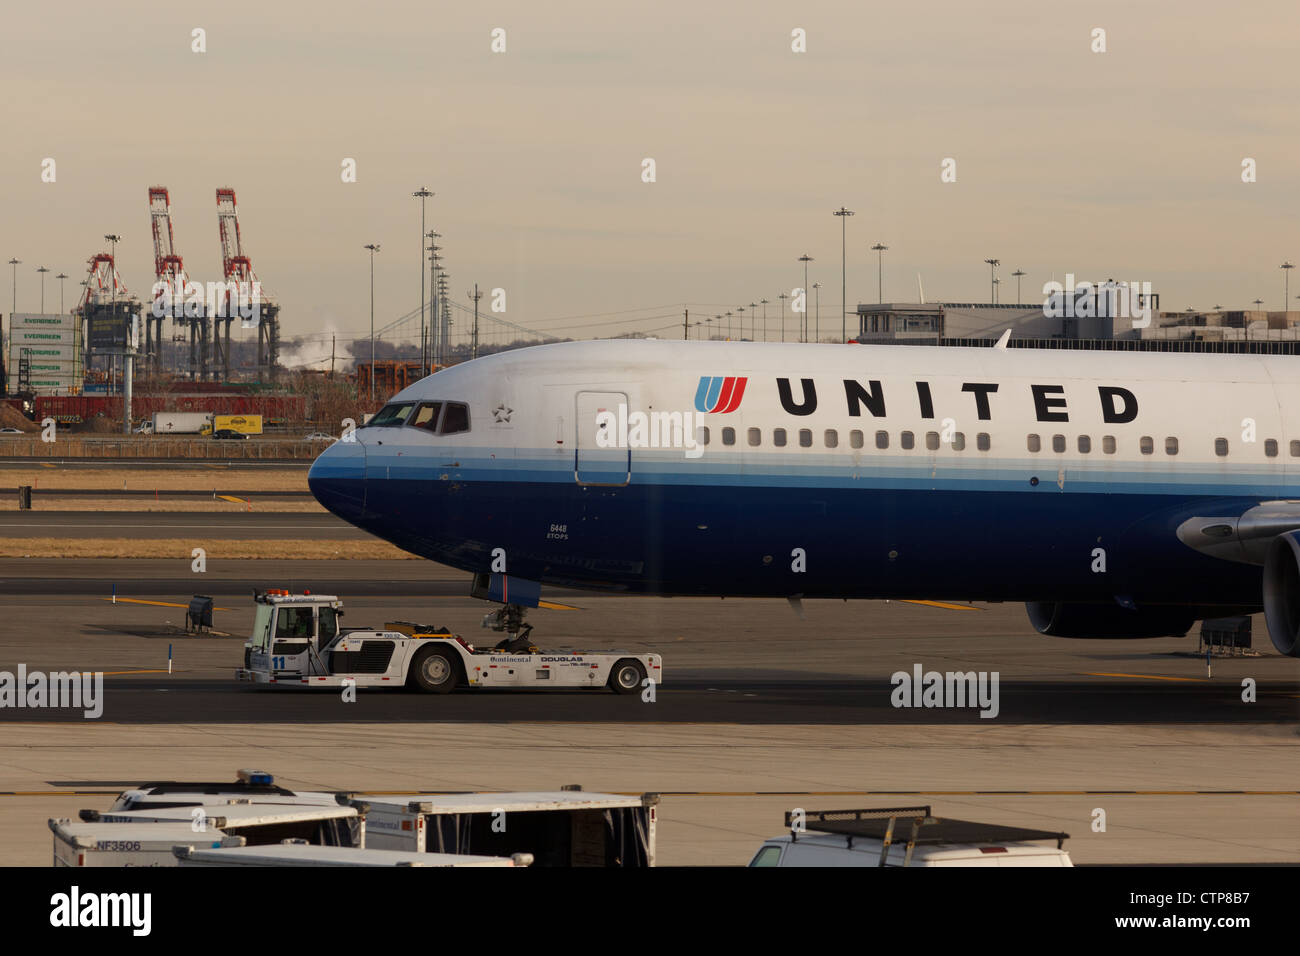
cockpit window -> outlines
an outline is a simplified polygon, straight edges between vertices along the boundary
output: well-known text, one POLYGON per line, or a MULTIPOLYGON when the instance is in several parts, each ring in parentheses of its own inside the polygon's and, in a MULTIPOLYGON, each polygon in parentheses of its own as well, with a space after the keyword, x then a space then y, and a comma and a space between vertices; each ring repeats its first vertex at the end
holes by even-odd
POLYGON ((463 403, 450 402, 445 405, 438 434, 445 435, 470 431, 468 406, 463 403))
POLYGON ((436 433, 442 402, 423 403, 407 423, 411 426, 421 428, 436 433))
POLYGON ((385 406, 366 423, 364 427, 393 427, 402 425, 407 419, 415 406, 414 403, 392 403, 385 406))

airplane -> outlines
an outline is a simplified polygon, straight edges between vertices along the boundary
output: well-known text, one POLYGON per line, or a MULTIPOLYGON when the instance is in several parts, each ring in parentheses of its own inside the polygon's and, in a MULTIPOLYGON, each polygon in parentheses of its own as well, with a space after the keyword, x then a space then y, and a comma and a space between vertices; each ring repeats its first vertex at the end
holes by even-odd
POLYGON ((499 353, 441 370, 397 393, 369 421, 326 449, 310 466, 309 487, 321 504, 337 516, 411 553, 476 574, 475 593, 511 607, 535 607, 541 585, 651 595, 1025 602, 1032 625, 1044 635, 1086 638, 1138 638, 1185 634, 1198 619, 1264 610, 1272 644, 1284 655, 1300 653, 1300 357, 1243 355, 995 348, 616 340, 561 343, 499 353))

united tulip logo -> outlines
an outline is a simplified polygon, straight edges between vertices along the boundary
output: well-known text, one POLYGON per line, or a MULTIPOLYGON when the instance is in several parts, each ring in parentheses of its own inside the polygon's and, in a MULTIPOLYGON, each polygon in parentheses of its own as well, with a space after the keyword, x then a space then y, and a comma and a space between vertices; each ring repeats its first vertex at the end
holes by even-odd
POLYGON ((725 376, 701 376, 694 403, 696 411, 703 413, 713 413, 724 414, 734 412, 740 405, 747 382, 747 377, 725 376))

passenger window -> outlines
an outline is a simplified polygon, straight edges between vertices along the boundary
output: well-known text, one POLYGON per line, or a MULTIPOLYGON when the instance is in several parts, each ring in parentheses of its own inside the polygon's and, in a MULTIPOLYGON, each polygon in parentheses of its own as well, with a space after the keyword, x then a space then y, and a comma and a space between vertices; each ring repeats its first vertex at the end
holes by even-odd
POLYGON ((438 421, 442 403, 437 402, 422 404, 408 422, 409 425, 427 430, 433 433, 437 432, 438 421))
POLYGON ((940 443, 940 437, 938 432, 931 431, 926 433, 926 448, 931 451, 938 450, 940 443))
POLYGON ((710 429, 706 426, 697 426, 697 443, 700 445, 708 445, 710 442, 710 429))
POLYGON ((778 428, 773 431, 773 444, 777 447, 784 447, 787 442, 786 429, 778 428))
POLYGON ((1289 447, 1291 457, 1300 457, 1300 440, 1291 440, 1289 447))
POLYGON ((1102 443, 1103 452, 1106 454, 1115 454, 1117 449, 1117 444, 1114 436, 1106 435, 1108 436, 1103 436, 1102 443))
POLYGON ((991 441, 989 433, 977 433, 977 449, 980 451, 989 451, 991 447, 991 441))
POLYGON ((469 412, 467 404, 451 402, 445 405, 438 434, 446 435, 470 431, 469 412))
POLYGON ((910 450, 915 447, 915 437, 913 432, 909 431, 903 431, 900 435, 900 444, 903 449, 910 450))
POLYGON ((824 433, 824 439, 825 447, 830 448, 836 448, 838 445, 838 432, 834 429, 827 429, 824 433))
POLYGON ((1140 438, 1139 445, 1141 454, 1148 455, 1153 454, 1154 448, 1154 444, 1153 439, 1149 436, 1143 436, 1140 438))
POLYGON ((812 447, 812 433, 810 429, 800 429, 798 438, 800 447, 812 447))
POLYGON ((961 451, 965 449, 966 441, 964 433, 960 432, 955 432, 952 444, 953 449, 957 451, 961 451))
POLYGON ((1084 435, 1080 435, 1077 439, 1077 446, 1079 453, 1086 454, 1090 453, 1091 449, 1091 441, 1090 436, 1084 435))
POLYGON ((1227 456, 1229 452, 1228 440, 1225 438, 1215 438, 1214 445, 1215 454, 1220 457, 1227 456))
POLYGON ((731 446, 735 445, 736 439, 736 433, 734 427, 724 427, 722 430, 722 444, 725 446, 731 446))
POLYGON ((1177 437, 1167 437, 1165 443, 1165 450, 1167 455, 1177 455, 1179 450, 1178 445, 1179 445, 1177 437))
POLYGON ((1036 434, 1029 434, 1027 437, 1027 447, 1029 452, 1034 453, 1040 452, 1041 446, 1040 436, 1036 434))
POLYGON ((1052 437, 1052 444, 1053 452, 1058 453, 1063 453, 1066 449, 1066 441, 1065 436, 1057 434, 1052 437))
POLYGON ((756 427, 752 427, 747 430, 747 438, 749 446, 753 447, 757 447, 761 445, 761 429, 756 427))
POLYGON ((864 447, 864 438, 863 433, 859 430, 851 430, 850 435, 850 446, 854 449, 860 449, 864 447))
POLYGON ((889 433, 886 431, 876 431, 875 442, 877 449, 887 449, 889 446, 889 433))
POLYGON ((1279 452, 1278 442, 1273 439, 1267 439, 1264 444, 1266 457, 1277 457, 1279 452))

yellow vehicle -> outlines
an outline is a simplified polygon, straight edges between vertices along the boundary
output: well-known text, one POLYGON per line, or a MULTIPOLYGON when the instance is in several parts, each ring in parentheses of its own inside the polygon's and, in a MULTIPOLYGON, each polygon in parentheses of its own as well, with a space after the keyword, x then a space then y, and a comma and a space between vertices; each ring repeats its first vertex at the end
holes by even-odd
POLYGON ((226 415, 216 414, 212 426, 212 431, 231 430, 242 434, 259 435, 263 433, 263 419, 261 415, 252 414, 246 415, 226 415))

